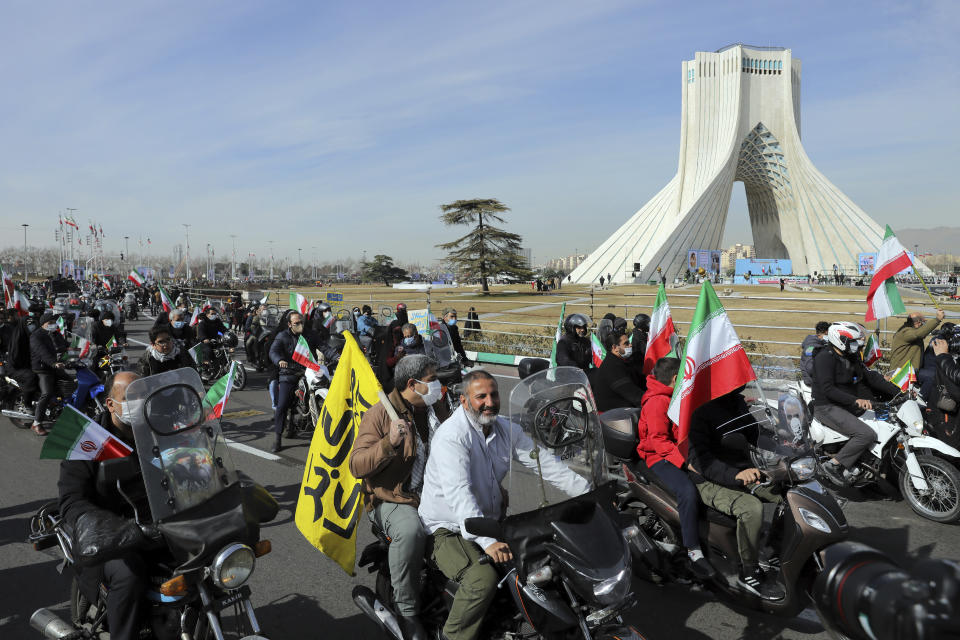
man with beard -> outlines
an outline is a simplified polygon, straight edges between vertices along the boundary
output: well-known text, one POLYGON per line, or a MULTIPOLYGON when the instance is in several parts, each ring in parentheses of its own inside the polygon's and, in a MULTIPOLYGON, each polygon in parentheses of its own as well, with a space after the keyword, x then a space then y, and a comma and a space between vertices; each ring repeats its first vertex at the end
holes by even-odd
POLYGON ((442 632, 447 640, 473 640, 478 637, 484 616, 495 594, 498 581, 497 571, 489 564, 478 562, 485 553, 497 564, 512 560, 511 550, 506 543, 492 538, 479 537, 461 529, 462 522, 471 517, 502 518, 506 503, 501 484, 513 459, 539 474, 553 486, 570 496, 580 495, 590 490, 587 481, 571 471, 553 456, 532 457, 533 442, 518 426, 499 416, 500 400, 497 382, 491 374, 477 368, 464 376, 459 408, 439 428, 433 438, 426 467, 419 511, 420 520, 430 536, 427 546, 431 557, 442 573, 459 585, 442 632))

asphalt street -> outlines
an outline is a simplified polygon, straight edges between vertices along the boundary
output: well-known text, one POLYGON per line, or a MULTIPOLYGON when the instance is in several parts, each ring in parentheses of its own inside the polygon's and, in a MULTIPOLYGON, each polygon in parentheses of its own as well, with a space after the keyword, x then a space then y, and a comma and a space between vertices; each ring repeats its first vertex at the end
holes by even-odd
MULTIPOLYGON (((266 636, 272 639, 379 638, 378 630, 355 607, 349 593, 358 582, 373 587, 373 577, 364 571, 351 577, 306 542, 294 525, 293 517, 309 443, 305 440, 287 441, 279 455, 270 454, 272 413, 266 389, 267 376, 249 370, 247 388, 231 395, 222 426, 232 444, 234 464, 265 486, 282 505, 278 518, 264 527, 263 536, 272 541, 273 552, 259 559, 251 583, 254 604, 266 636)), ((0 506, 0 639, 15 640, 40 637, 29 628, 28 617, 41 606, 63 613, 68 603, 69 575, 57 573, 59 558, 56 550, 36 551, 26 542, 29 520, 39 507, 57 497, 58 462, 39 459, 41 439, 3 419, 0 424, 4 446, 0 448, 0 467, 3 479, 0 506)), ((635 582, 638 604, 626 617, 649 639, 684 638, 752 639, 783 638, 828 638, 811 611, 791 620, 731 608, 706 592, 677 587, 658 588, 639 581, 635 582)), ((901 562, 927 557, 960 559, 960 527, 938 524, 918 518, 903 501, 862 500, 855 496, 843 507, 851 527, 851 537, 886 551, 901 562)), ((141 354, 150 320, 130 321, 128 354, 132 363, 141 354)), ((495 366, 504 399, 517 381, 515 369, 495 366)), ((372 540, 368 525, 360 526, 359 546, 372 540)))

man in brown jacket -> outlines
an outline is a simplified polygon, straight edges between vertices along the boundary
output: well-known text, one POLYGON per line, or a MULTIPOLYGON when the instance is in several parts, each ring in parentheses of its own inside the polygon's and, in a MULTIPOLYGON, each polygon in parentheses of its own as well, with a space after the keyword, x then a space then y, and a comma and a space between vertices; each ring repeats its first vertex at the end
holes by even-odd
POLYGON ((394 371, 394 389, 387 397, 400 420, 393 421, 381 401, 374 405, 363 416, 349 461, 350 471, 362 481, 369 518, 390 538, 388 558, 396 608, 405 636, 414 640, 426 640, 426 634, 418 619, 420 579, 426 536, 417 513, 431 434, 450 415, 436 374, 437 362, 427 356, 415 354, 400 359, 394 371))
POLYGON ((890 366, 892 372, 910 362, 913 366, 916 372, 921 368, 924 348, 924 339, 944 320, 944 311, 938 308, 935 319, 926 320, 920 312, 911 312, 905 322, 896 332, 893 337, 890 355, 890 366))

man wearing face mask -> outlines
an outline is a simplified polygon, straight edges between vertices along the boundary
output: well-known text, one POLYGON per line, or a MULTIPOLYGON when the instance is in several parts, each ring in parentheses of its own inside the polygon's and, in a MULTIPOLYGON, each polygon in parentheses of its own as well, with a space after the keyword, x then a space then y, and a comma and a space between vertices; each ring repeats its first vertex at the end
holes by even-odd
POLYGON ((169 324, 160 326, 165 326, 169 328, 171 336, 177 340, 182 341, 184 350, 193 347, 196 343, 195 327, 190 327, 187 321, 185 311, 180 309, 174 309, 169 314, 169 324))
POLYGON ((463 347, 459 329, 457 325, 457 311, 453 308, 445 308, 443 311, 443 320, 447 327, 454 350, 461 358, 464 364, 470 363, 463 347))
MULTIPOLYGON (((86 566, 78 570, 81 593, 94 602, 101 582, 108 588, 107 617, 111 638, 117 640, 133 640, 138 639, 141 626, 149 607, 144 595, 150 583, 145 566, 138 554, 128 552, 98 565, 86 566)), ((96 479, 100 463, 92 460, 66 460, 61 463, 58 483, 60 512, 65 522, 77 533, 80 527, 108 526, 101 523, 110 523, 117 539, 134 540, 138 538, 137 525, 132 521, 133 513, 128 504, 117 494, 106 496, 98 494, 96 479), (115 516, 119 516, 127 520, 121 524, 115 516)), ((127 386, 139 377, 131 372, 121 372, 106 380, 105 387, 107 412, 101 419, 101 425, 132 448, 135 444, 132 432, 124 413, 127 386)), ((145 503, 138 505, 139 516, 149 522, 149 507, 145 503)))
POLYGON ((226 334, 228 330, 222 321, 216 308, 210 306, 201 317, 197 325, 196 330, 197 341, 202 343, 201 349, 203 353, 203 362, 209 361, 212 356, 212 348, 209 343, 224 334, 226 334))
POLYGON ((52 313, 46 313, 38 320, 40 327, 30 335, 30 350, 31 368, 37 376, 40 390, 40 396, 36 404, 34 421, 30 429, 39 436, 45 436, 49 432, 42 424, 47 408, 57 392, 57 386, 61 380, 71 380, 64 370, 64 363, 60 362, 60 356, 68 349, 64 338, 58 329, 57 320, 58 316, 52 313))
POLYGON ((602 363, 593 376, 591 385, 597 405, 597 410, 601 412, 620 407, 641 407, 644 390, 634 382, 631 373, 631 359, 633 351, 629 336, 620 329, 615 329, 605 336, 605 346, 607 354, 602 363))
POLYGON ((826 426, 850 438, 833 458, 822 465, 823 470, 836 483, 841 485, 854 483, 859 473, 858 462, 861 455, 876 440, 876 432, 857 417, 871 408, 875 391, 892 398, 899 393, 900 389, 877 372, 864 367, 860 351, 864 344, 865 336, 860 326, 854 323, 843 321, 831 324, 827 332, 828 346, 822 349, 814 356, 813 373, 813 402, 814 416, 826 426))
MULTIPOLYGON (((301 335, 305 339, 311 353, 315 355, 320 344, 318 334, 304 327, 304 319, 300 313, 292 312, 287 317, 287 328, 279 332, 271 344, 269 353, 270 359, 277 368, 278 376, 274 425, 275 440, 271 450, 276 453, 281 447, 281 436, 286 415, 291 403, 300 377, 306 369, 292 358, 301 335)), ((288 429, 287 437, 293 437, 293 433, 288 429)))
POLYGON ((194 367, 193 358, 173 339, 167 326, 152 328, 148 334, 150 343, 137 363, 137 372, 140 376, 145 377, 184 367, 194 367))
POLYGON ((110 311, 104 311, 94 325, 92 333, 93 342, 97 349, 98 356, 102 356, 106 350, 106 346, 111 340, 115 340, 118 345, 125 344, 125 336, 121 336, 117 326, 114 314, 110 311))
POLYGON ((400 419, 393 422, 381 400, 363 415, 349 461, 351 472, 362 481, 368 515, 391 539, 388 557, 396 607, 405 636, 414 640, 426 640, 426 635, 418 619, 419 609, 420 578, 426 537, 417 514, 426 462, 428 458, 431 436, 449 415, 446 403, 441 401, 442 389, 436 375, 437 363, 426 355, 413 355, 402 358, 395 370, 395 389, 386 397, 400 419))
POLYGON ((401 344, 395 349, 392 363, 389 358, 387 363, 394 367, 404 356, 418 354, 425 355, 425 349, 422 337, 419 334, 415 325, 408 323, 402 326, 402 337, 401 344))

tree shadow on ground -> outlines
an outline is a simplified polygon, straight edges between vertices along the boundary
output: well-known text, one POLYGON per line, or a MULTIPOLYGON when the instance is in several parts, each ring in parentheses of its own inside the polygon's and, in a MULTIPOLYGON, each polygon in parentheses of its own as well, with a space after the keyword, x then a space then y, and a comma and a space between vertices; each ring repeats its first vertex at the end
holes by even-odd
POLYGON ((257 607, 256 614, 266 637, 275 638, 315 637, 320 638, 375 638, 382 637, 383 631, 364 615, 358 612, 355 616, 336 619, 329 615, 322 607, 317 599, 296 593, 290 593, 275 600, 257 607))
MULTIPOLYGON (((66 569, 62 575, 57 573, 58 560, 52 559, 44 562, 36 562, 15 568, 5 569, 0 574, 0 622, 0 638, 31 638, 40 636, 29 625, 29 619, 36 609, 45 607, 64 617, 70 615, 66 603, 69 596, 69 588, 73 572, 66 569)), ((31 548, 24 545, 25 553, 31 548)))

